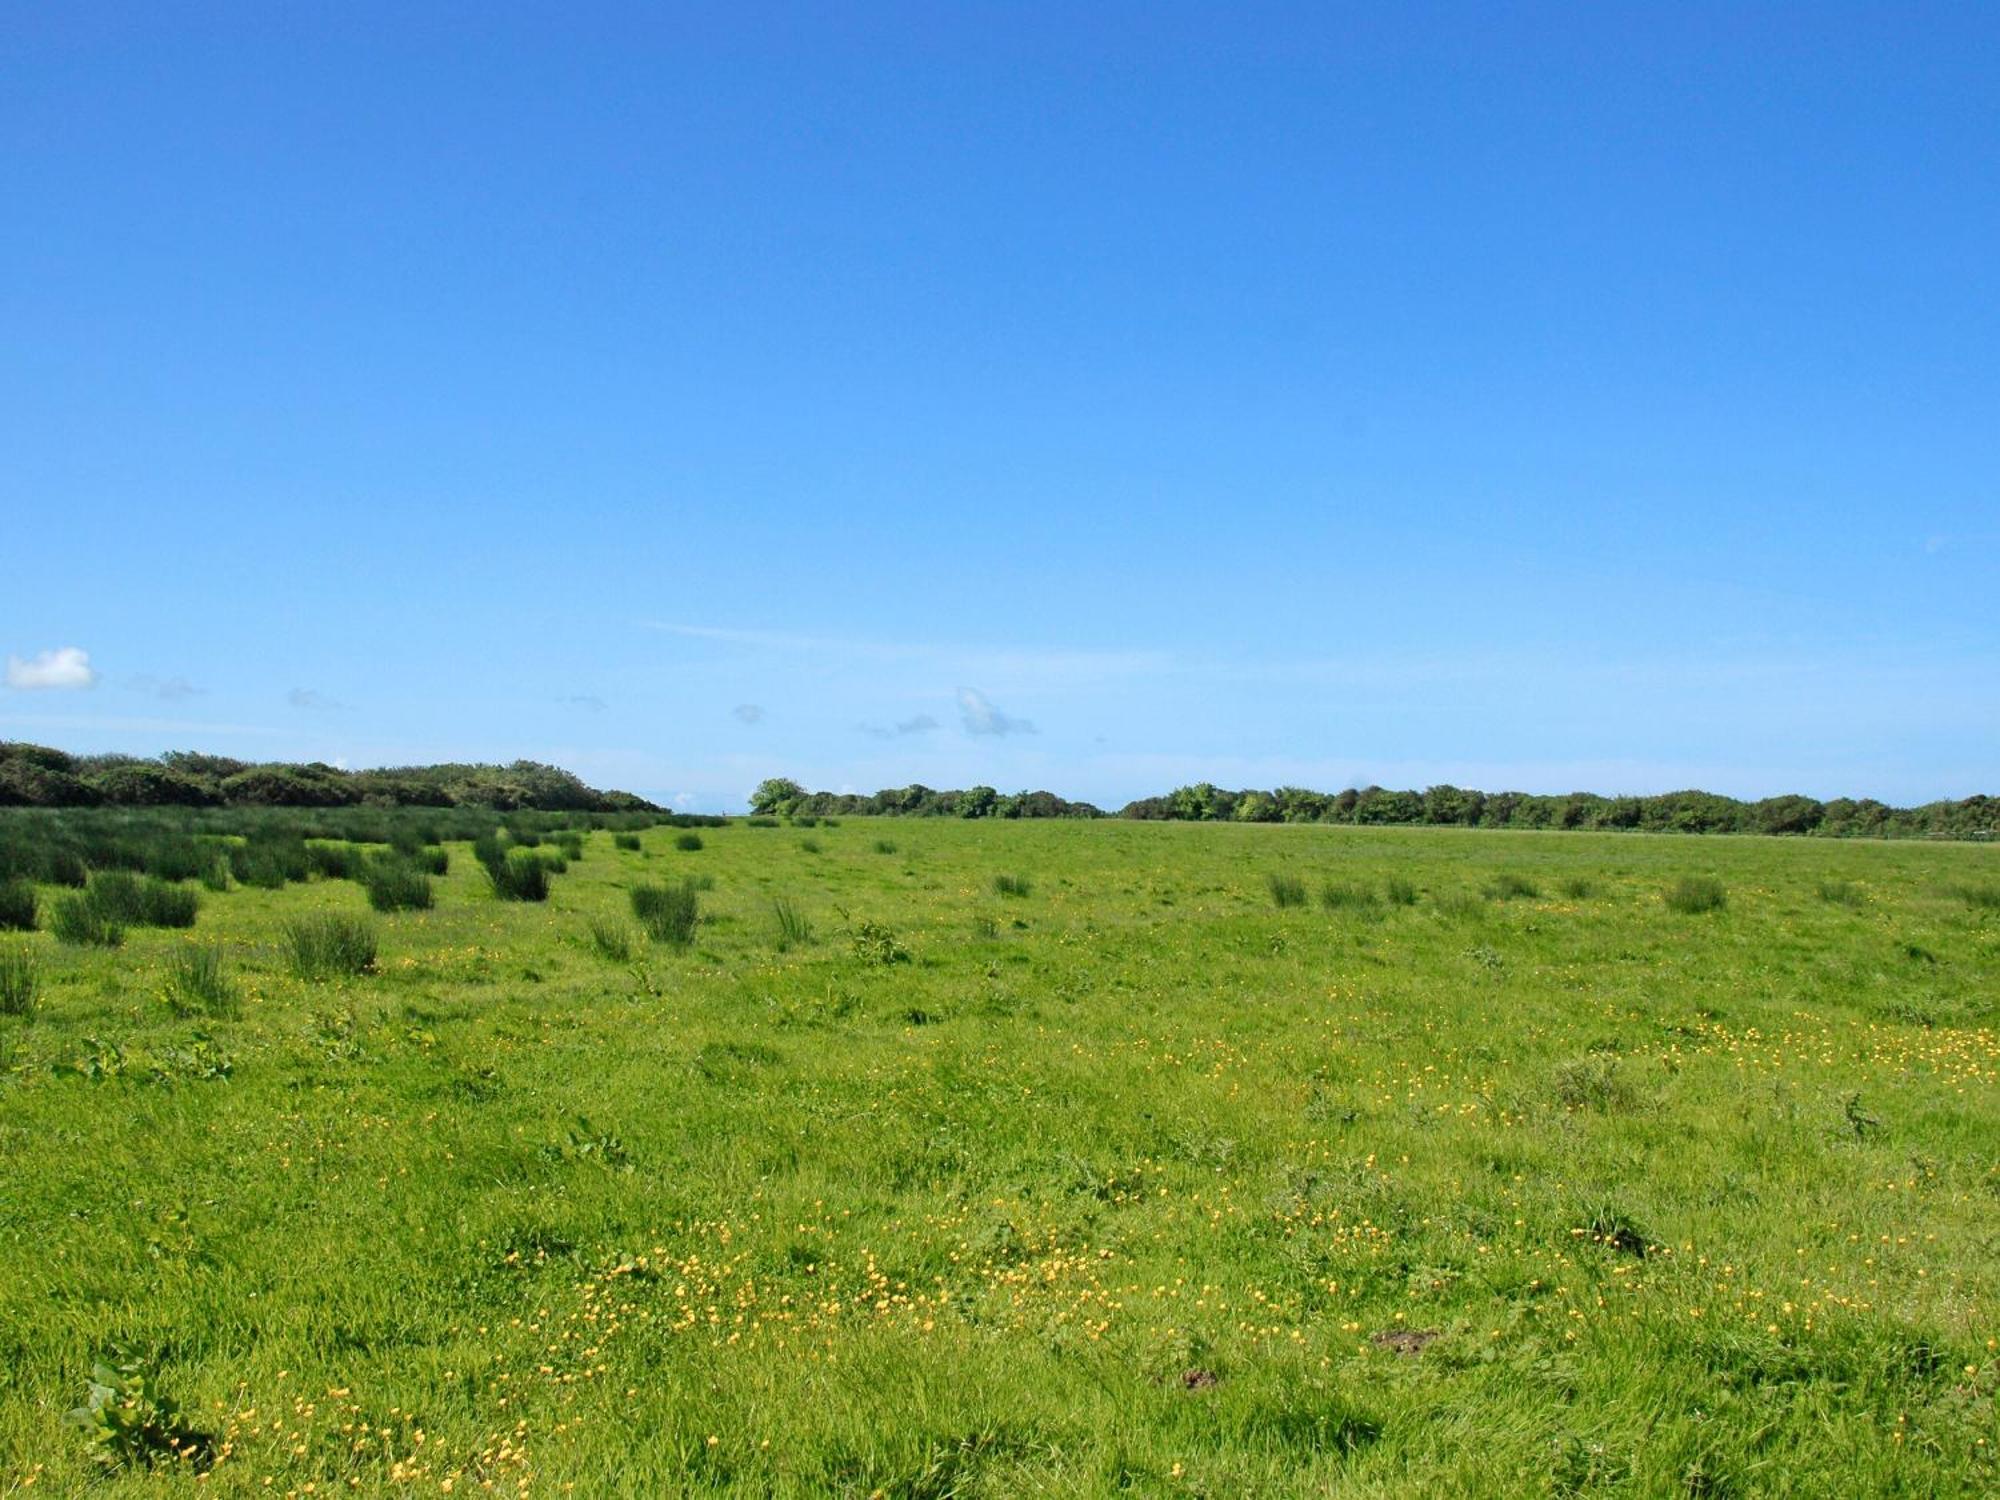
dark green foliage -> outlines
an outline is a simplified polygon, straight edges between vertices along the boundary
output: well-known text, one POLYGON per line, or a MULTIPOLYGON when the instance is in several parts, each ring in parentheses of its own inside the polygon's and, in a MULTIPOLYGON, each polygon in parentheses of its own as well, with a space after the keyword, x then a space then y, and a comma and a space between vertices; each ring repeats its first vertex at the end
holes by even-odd
POLYGON ((600 956, 618 963, 630 962, 632 954, 631 930, 623 923, 599 917, 592 919, 589 925, 593 945, 600 956))
POLYGON ((1390 904, 1405 907, 1414 905, 1418 899, 1418 892, 1415 885, 1403 877, 1389 877, 1384 884, 1384 896, 1390 904))
POLYGON ((70 893, 58 897, 49 910, 49 929, 60 943, 75 946, 117 947, 123 940, 123 927, 109 919, 84 895, 70 893))
POLYGON ((184 1422, 176 1404, 158 1391, 156 1373, 150 1364, 119 1350, 94 1364, 85 1403, 64 1414, 66 1423, 84 1432, 94 1465, 107 1472, 172 1464, 204 1472, 213 1459, 214 1438, 184 1422))
POLYGON ((1491 899, 1506 900, 1521 898, 1537 898, 1540 894, 1539 886, 1534 882, 1513 872, 1502 872, 1493 879, 1486 888, 1485 892, 1491 899))
POLYGON ((1274 904, 1281 909, 1304 906, 1308 897, 1304 880, 1296 875, 1272 872, 1266 875, 1266 883, 1274 904))
POLYGON ((194 891, 151 876, 142 880, 124 871, 108 871, 92 877, 85 898, 105 920, 117 925, 183 928, 194 926, 200 899, 194 891))
POLYGON ((639 835, 631 833, 616 833, 613 838, 614 847, 620 850, 631 851, 639 851, 643 845, 639 835))
POLYGON ((408 857, 416 868, 432 876, 443 876, 448 872, 450 862, 448 850, 440 846, 426 846, 420 848, 408 857))
POLYGON ((700 834, 690 831, 678 834, 674 840, 674 847, 678 850, 686 852, 700 851, 705 846, 700 834))
POLYGON ((1363 884, 1328 882, 1322 889, 1320 895, 1321 905, 1328 910, 1351 910, 1366 911, 1375 908, 1377 897, 1373 890, 1363 884))
POLYGON ((171 1006, 180 1014, 201 1014, 221 1018, 234 1018, 241 1013, 241 995, 224 967, 220 948, 191 945, 177 949, 169 958, 167 998, 171 1006))
POLYGON ((303 980, 320 980, 365 974, 374 966, 378 947, 373 925, 364 918, 342 914, 323 914, 295 919, 284 924, 284 938, 292 971, 303 980))
POLYGON ((578 861, 584 858, 585 851, 585 843, 582 835, 573 831, 564 831, 557 834, 555 841, 565 861, 578 861))
POLYGON ((689 881, 676 881, 663 884, 641 884, 632 888, 629 897, 633 912, 653 940, 683 947, 692 942, 699 922, 699 902, 695 886, 689 881))
POLYGON ((1013 874, 1001 874, 995 876, 992 883, 995 893, 1004 897, 1025 898, 1031 893, 1031 883, 1027 877, 1013 874))
POLYGON ((773 911, 779 934, 779 945, 781 949, 809 943, 813 935, 811 922, 801 907, 788 897, 779 896, 773 899, 773 911))
POLYGON ((1953 895, 1975 909, 1988 910, 2000 910, 2000 883, 1985 884, 1964 884, 1953 888, 1953 895))
POLYGON ((550 863, 532 849, 515 848, 507 851, 501 859, 486 864, 485 869, 495 896, 502 900, 539 902, 546 900, 549 892, 550 863))
POLYGON ((371 858, 364 867, 362 878, 371 907, 380 912, 430 909, 434 903, 433 889, 427 875, 402 857, 393 854, 371 858))
POLYGON ((911 955, 892 930, 872 920, 864 920, 854 927, 851 934, 851 948, 856 957, 867 963, 889 965, 911 961, 911 955))
POLYGON ((745 820, 746 827, 761 828, 775 828, 780 826, 780 821, 775 817, 760 815, 750 817, 745 820))
POLYGON ((34 886, 24 879, 12 878, 0 882, 0 929, 34 930, 37 924, 37 898, 34 886))
POLYGON ((1699 914, 1720 910, 1726 906, 1726 892, 1720 880, 1704 876, 1684 876, 1663 893, 1663 900, 1671 911, 1681 914, 1699 914))
POLYGON ((39 987, 38 969, 32 953, 24 947, 10 946, 0 949, 0 1015, 24 1018, 32 1016, 37 1003, 39 987))
POLYGON ((359 880, 363 878, 363 851, 352 844, 311 843, 306 846, 308 866, 313 874, 326 879, 359 880))

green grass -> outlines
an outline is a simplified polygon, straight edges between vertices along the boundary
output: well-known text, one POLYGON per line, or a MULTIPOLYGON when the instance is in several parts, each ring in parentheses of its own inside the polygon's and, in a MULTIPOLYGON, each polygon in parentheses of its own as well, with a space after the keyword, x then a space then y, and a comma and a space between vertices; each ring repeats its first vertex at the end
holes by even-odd
POLYGON ((0 881, 0 929, 31 931, 38 926, 38 898, 34 886, 27 879, 15 878, 0 881))
POLYGON ((302 979, 319 980, 362 975, 374 967, 377 954, 376 929, 366 919, 344 914, 330 913, 294 918, 284 925, 283 936, 293 974, 302 979))
POLYGON ((198 1014, 221 1018, 234 1018, 240 1015, 242 1007, 241 994, 225 967, 221 951, 215 947, 190 944, 174 950, 168 961, 166 994, 170 1004, 179 1014, 187 1015, 198 1014))
POLYGON ((39 969, 34 956, 23 946, 0 947, 0 1015, 24 1018, 32 1016, 35 1010, 39 992, 39 969))
POLYGON ((692 946, 637 944, 634 856, 576 861, 541 903, 498 902, 461 841, 428 909, 369 915, 354 884, 315 880, 206 895, 198 929, 239 1007, 161 1004, 188 936, 136 925, 116 952, 56 941, 57 890, 38 884, 44 930, 3 935, 38 973, 39 1003, 0 1018, 0 1491, 68 1495, 488 1494, 828 1496, 1990 1495, 2000 1286, 1993 1142, 2000 1137, 2000 914, 1959 894, 2000 883, 2000 851, 1979 846, 1278 826, 846 819, 805 862, 785 834, 706 828, 692 946), (201 1482, 131 1465, 96 1475, 89 1431, 65 1425, 104 1362, 142 1453, 205 1437, 221 1460, 201 1482), (381 937, 373 966, 293 969, 287 931, 332 918, 381 937), (1365 921, 1273 906, 1269 870, 1377 894, 1365 921), (1727 890, 1721 913, 1688 917, 1660 899, 1687 876, 1727 890), (818 942, 782 942, 778 899, 819 920, 818 942), (995 900, 995 869, 1032 883, 1031 902, 995 900), (1485 899, 1511 873, 1548 897, 1485 899), (1868 893, 1858 906, 1820 894, 1842 881, 1868 893))
POLYGON ((1669 910, 1682 915, 1716 912, 1727 906, 1726 888, 1720 880, 1710 876, 1683 876, 1666 889, 1662 899, 1669 910))
POLYGON ((56 896, 49 909, 49 930, 58 942, 70 946, 118 947, 124 940, 123 926, 109 917, 85 894, 66 893, 56 896))
POLYGON ((692 943, 700 920, 698 888, 693 881, 680 880, 659 884, 643 884, 632 887, 629 893, 631 909, 652 940, 677 947, 684 947, 692 943))

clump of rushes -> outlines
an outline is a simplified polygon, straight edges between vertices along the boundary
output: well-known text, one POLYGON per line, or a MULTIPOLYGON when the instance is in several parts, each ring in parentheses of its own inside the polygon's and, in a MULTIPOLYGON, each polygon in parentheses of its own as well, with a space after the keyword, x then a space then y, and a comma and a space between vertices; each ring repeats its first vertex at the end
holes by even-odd
POLYGON ((584 856, 585 850, 583 836, 576 831, 566 831, 559 834, 556 841, 565 859, 571 861, 581 860, 584 856))
POLYGON ((166 996, 171 1007, 179 1014, 203 1014, 220 1018, 234 1018, 241 1013, 241 998, 236 986, 224 967, 220 948, 190 945, 176 951, 169 960, 166 996))
POLYGON ((691 831, 686 831, 677 835, 674 840, 674 845, 677 850, 688 852, 694 852, 703 849, 704 841, 698 833, 691 831))
POLYGON ((123 926, 104 915, 85 895, 71 893, 59 897, 51 907, 49 927, 59 943, 75 946, 117 947, 123 942, 123 926))
POLYGON ((1273 903, 1281 909, 1304 906, 1307 898, 1305 882, 1296 875, 1273 872, 1267 875, 1266 881, 1273 903))
POLYGON ((630 961, 632 954, 631 930, 624 923, 600 917, 592 919, 589 925, 592 942, 599 955, 614 962, 623 963, 630 961))
POLYGON ((1374 907, 1377 899, 1375 894, 1368 886, 1352 883, 1328 882, 1320 891, 1321 906, 1329 911, 1354 910, 1367 911, 1374 907))
POLYGON ((783 949, 808 943, 812 940, 812 926, 810 920, 801 907, 789 898, 781 896, 773 899, 773 910, 779 933, 779 947, 783 949))
POLYGON ((0 929, 31 931, 37 927, 37 897, 33 885, 25 879, 16 878, 0 881, 0 929))
POLYGON ((631 851, 639 851, 643 845, 640 836, 635 833, 616 833, 613 839, 614 847, 620 850, 631 851))
POLYGON ((448 872, 450 860, 448 850, 441 846, 423 846, 408 856, 411 863, 418 869, 430 875, 442 877, 448 872))
POLYGON ((807 838, 800 841, 799 847, 803 852, 816 855, 822 852, 822 846, 816 838, 807 838))
POLYGON ((284 937, 293 973, 305 980, 318 980, 365 974, 374 966, 378 946, 373 925, 363 918, 342 914, 326 914, 295 919, 284 926, 284 937))
POLYGON ((1414 884, 1402 877, 1392 877, 1385 881, 1384 892, 1387 900, 1393 905, 1408 907, 1414 905, 1418 898, 1418 891, 1414 884))
POLYGON ((310 843, 306 845, 307 862, 312 872, 322 878, 357 880, 362 878, 364 871, 363 852, 351 843, 310 843))
POLYGON ((1030 894, 1031 884, 1027 877, 1018 875, 1001 874, 995 876, 992 883, 995 893, 1004 897, 1025 898, 1030 894))
POLYGON ((1722 883, 1713 877, 1699 876, 1683 877, 1663 893, 1663 900, 1669 909, 1679 914, 1698 914, 1716 911, 1726 907, 1726 891, 1722 883))
POLYGON ((692 943, 700 919, 698 895, 691 882, 677 881, 664 884, 640 884, 630 890, 630 901, 634 913, 653 940, 679 947, 692 943))
POLYGON ((23 947, 0 948, 0 1014, 24 1018, 31 1016, 36 1008, 39 992, 39 975, 33 956, 23 947))
POLYGON ((1559 888, 1564 896, 1577 900, 1587 899, 1593 895, 1595 888, 1593 881, 1583 877, 1574 876, 1564 878, 1559 884, 1559 888))
POLYGON ((1852 882, 1844 880, 1824 880, 1818 884, 1818 894, 1821 899, 1830 903, 1855 908, 1862 906, 1865 899, 1860 887, 1852 882))
POLYGON ((433 890, 428 876, 399 856, 392 856, 370 860, 363 877, 370 906, 381 912, 430 909, 434 903, 433 890))
POLYGON ((874 843, 873 848, 876 853, 886 855, 894 855, 897 851, 897 845, 892 841, 885 839, 877 839, 874 843))
POLYGON ((516 848, 507 851, 502 858, 486 864, 485 868, 495 896, 503 900, 539 902, 546 900, 549 892, 549 864, 532 849, 516 848))
POLYGON ((1540 893, 1538 885, 1530 879, 1511 872, 1503 872, 1495 877, 1488 887, 1487 894, 1494 899, 1503 900, 1538 897, 1540 893))
POLYGON ((142 880, 128 872, 110 871, 92 877, 84 899, 107 921, 118 925, 186 928, 194 925, 200 899, 195 892, 153 876, 142 880))

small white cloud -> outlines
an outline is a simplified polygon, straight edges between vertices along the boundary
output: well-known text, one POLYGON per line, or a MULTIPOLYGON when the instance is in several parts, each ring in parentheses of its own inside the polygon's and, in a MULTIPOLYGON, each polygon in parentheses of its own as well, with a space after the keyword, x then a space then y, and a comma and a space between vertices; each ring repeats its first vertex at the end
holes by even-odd
POLYGON ((693 793, 682 792, 675 795, 671 800, 672 805, 676 808, 684 811, 692 807, 697 800, 693 793))
POLYGON ((287 702, 296 709, 312 711, 336 711, 345 709, 346 705, 316 690, 295 687, 287 694, 287 702))
POLYGON ((92 668, 87 650, 74 647, 61 647, 39 653, 28 660, 9 654, 6 666, 6 682, 9 687, 18 690, 85 689, 95 686, 99 674, 92 668))
POLYGON ((1030 721, 1007 715, 975 689, 960 687, 957 692, 962 722, 967 733, 982 736, 1003 736, 1016 733, 1031 734, 1038 732, 1030 721))
POLYGON ((747 725, 758 724, 765 717, 765 710, 761 705, 745 703, 736 706, 732 711, 733 716, 739 721, 747 725))

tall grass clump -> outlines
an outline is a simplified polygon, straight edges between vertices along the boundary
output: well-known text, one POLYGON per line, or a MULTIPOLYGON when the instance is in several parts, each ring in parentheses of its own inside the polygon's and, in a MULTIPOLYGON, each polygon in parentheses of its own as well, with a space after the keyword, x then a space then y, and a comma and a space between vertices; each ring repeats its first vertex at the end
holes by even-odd
POLYGON ((500 900, 538 902, 546 900, 549 892, 549 863, 532 849, 516 848, 506 851, 504 857, 484 865, 494 894, 500 900))
POLYGON ((1440 916, 1454 920, 1464 920, 1483 916, 1488 908, 1485 897, 1479 892, 1462 890, 1444 893, 1436 898, 1436 910, 1440 916))
POLYGON ((312 873, 324 879, 360 880, 364 874, 363 851, 350 843, 310 843, 306 845, 307 862, 312 873))
POLYGON ((591 919, 590 930, 593 946, 600 956, 611 961, 621 963, 629 962, 632 956, 632 937, 630 929, 622 922, 599 917, 591 919))
POLYGON ((1266 884, 1274 904, 1281 909, 1303 906, 1307 898, 1306 886, 1303 880, 1295 875, 1273 872, 1266 875, 1266 884))
POLYGON ((1975 909, 2000 910, 2000 884, 1962 884, 1951 888, 1951 894, 1975 909))
POLYGON ((1493 879, 1486 889, 1486 894, 1493 899, 1508 900, 1519 898, 1537 898, 1540 894, 1539 886, 1532 880, 1512 872, 1502 872, 1493 879))
POLYGON ((993 877, 992 886, 995 893, 1004 897, 1025 898, 1031 893, 1031 882, 1026 876, 1001 874, 993 877))
POLYGON ((1663 893, 1663 900, 1670 911, 1685 915, 1707 913, 1723 909, 1726 905, 1726 891, 1721 881, 1709 876, 1686 876, 1677 881, 1663 893))
POLYGON ((653 940, 683 948, 691 943, 700 920, 698 895, 692 882, 677 881, 664 884, 643 884, 633 887, 629 894, 633 912, 653 940))
POLYGON ((686 852, 695 852, 704 848, 704 841, 700 835, 692 831, 686 831, 677 835, 674 840, 674 847, 678 850, 686 852))
POLYGON ((1817 887, 1819 898, 1828 903, 1858 909, 1864 904, 1865 899, 1861 888, 1853 882, 1844 880, 1822 880, 1817 887))
POLYGON ((24 948, 12 947, 0 951, 0 1014, 25 1018, 33 1015, 39 996, 39 975, 33 956, 24 948))
POLYGON ((37 897, 33 886, 28 880, 15 878, 0 882, 0 929, 31 931, 37 927, 37 897))
POLYGON ((221 950, 217 947, 189 945, 176 951, 169 960, 166 996, 171 1007, 179 1014, 201 1014, 221 1018, 235 1018, 241 1014, 241 995, 223 965, 221 950))
POLYGON ((897 851, 897 846, 893 841, 886 839, 876 839, 873 844, 874 852, 885 855, 894 855, 897 851))
POLYGON ((812 926, 809 918, 800 906, 789 898, 781 896, 773 899, 773 911, 779 934, 779 947, 783 949, 809 943, 812 938, 812 926))
POLYGON ((364 918, 343 914, 324 914, 295 919, 284 924, 284 939, 292 971, 301 979, 316 980, 361 975, 373 968, 378 947, 373 925, 364 918))
POLYGON ((362 877, 371 908, 384 913, 402 910, 428 910, 434 905, 434 894, 428 875, 396 855, 370 861, 362 877))
POLYGON ((1558 888, 1565 897, 1574 900, 1589 899, 1595 892, 1595 883, 1586 877, 1571 876, 1563 878, 1558 884, 1558 888))
POLYGON ((613 839, 613 844, 616 849, 627 851, 639 851, 642 847, 641 837, 635 833, 615 833, 613 839))
POLYGON ((74 946, 118 947, 122 942, 124 934, 120 924, 104 915, 85 895, 70 893, 57 898, 50 909, 49 928, 59 943, 74 946))
POLYGON ((1320 900, 1322 907, 1329 911, 1349 910, 1364 911, 1372 910, 1376 906, 1377 897, 1371 889, 1365 885, 1329 882, 1321 888, 1320 900))
POLYGON ((450 859, 448 850, 441 846, 423 846, 406 857, 413 866, 427 874, 440 877, 444 876, 449 870, 450 859))
POLYGON ((119 925, 186 928, 194 925, 199 904, 196 892, 154 876, 141 878, 124 871, 105 871, 92 877, 84 897, 106 920, 119 925))
POLYGON ((1418 899, 1418 890, 1413 883, 1403 877, 1391 877, 1384 882, 1384 895, 1388 902, 1393 905, 1406 907, 1415 905, 1418 899))

